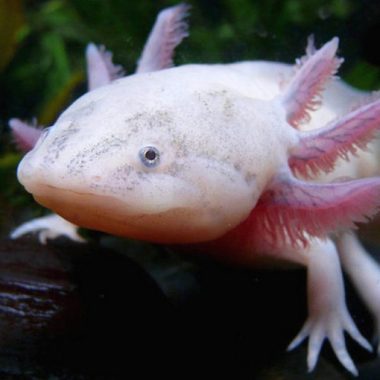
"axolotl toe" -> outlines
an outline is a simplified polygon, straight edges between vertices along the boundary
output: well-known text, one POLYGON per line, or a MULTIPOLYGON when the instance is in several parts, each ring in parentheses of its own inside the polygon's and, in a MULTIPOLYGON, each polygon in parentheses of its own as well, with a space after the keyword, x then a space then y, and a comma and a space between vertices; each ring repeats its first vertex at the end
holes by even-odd
POLYGON ((315 367, 323 340, 328 337, 340 362, 352 373, 358 373, 345 347, 344 329, 364 348, 370 349, 370 345, 357 329, 346 307, 340 261, 351 276, 375 318, 379 333, 380 329, 380 267, 370 258, 350 231, 356 224, 374 215, 380 204, 380 183, 375 156, 366 153, 347 163, 344 159, 366 147, 380 127, 380 101, 352 89, 340 82, 328 83, 342 61, 335 56, 339 41, 335 38, 316 51, 310 44, 308 53, 295 71, 288 65, 260 62, 219 65, 187 65, 155 71, 147 69, 98 87, 83 96, 62 113, 54 125, 45 130, 35 146, 24 158, 18 168, 18 179, 38 202, 75 224, 121 236, 168 244, 188 244, 202 252, 248 265, 271 260, 283 260, 305 265, 308 271, 309 316, 303 328, 288 348, 293 348, 309 336, 308 365, 309 371, 315 367), (357 179, 335 180, 349 176, 357 179), (358 267, 367 269, 364 274, 358 267))

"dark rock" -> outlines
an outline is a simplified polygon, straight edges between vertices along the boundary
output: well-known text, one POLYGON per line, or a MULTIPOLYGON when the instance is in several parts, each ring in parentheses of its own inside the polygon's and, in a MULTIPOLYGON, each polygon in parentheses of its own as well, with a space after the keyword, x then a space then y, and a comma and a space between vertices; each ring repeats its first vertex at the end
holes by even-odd
MULTIPOLYGON (((217 378, 270 380, 275 379, 349 379, 350 375, 343 370, 330 349, 324 347, 316 371, 309 376, 306 372, 306 345, 289 354, 285 352, 286 346, 299 330, 306 317, 306 276, 304 270, 282 271, 278 270, 264 271, 225 266, 206 259, 179 255, 149 245, 127 244, 117 239, 112 243, 85 245, 60 240, 43 247, 33 240, 24 239, 17 241, 3 241, 0 247, 0 379, 43 379, 51 377, 61 380, 146 378, 150 376, 181 379, 204 377, 217 378), (113 250, 103 246, 112 246, 113 250)), ((370 319, 357 298, 348 287, 349 307, 360 329, 369 334, 370 319)), ((349 341, 349 349, 357 363, 362 362, 364 380, 377 370, 371 356, 349 341)))
POLYGON ((168 319, 169 304, 153 280, 141 268, 126 257, 88 245, 71 244, 64 242, 42 246, 29 239, 14 241, 3 241, 0 248, 0 365, 3 375, 32 373, 56 373, 62 377, 64 372, 84 376, 105 376, 109 379, 118 377, 125 373, 127 367, 143 365, 149 357, 155 357, 165 337, 163 326, 168 319))

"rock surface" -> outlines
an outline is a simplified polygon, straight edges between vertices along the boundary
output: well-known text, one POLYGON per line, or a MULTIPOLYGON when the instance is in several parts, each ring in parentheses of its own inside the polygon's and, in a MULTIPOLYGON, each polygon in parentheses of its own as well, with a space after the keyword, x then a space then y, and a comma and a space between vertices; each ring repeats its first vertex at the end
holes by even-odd
MULTIPOLYGON (((63 239, 42 247, 32 237, 16 241, 3 240, 0 245, 0 379, 56 379, 75 380, 144 378, 150 375, 169 378, 195 378, 199 377, 266 380, 277 379, 350 379, 349 375, 342 370, 330 350, 325 348, 316 370, 310 376, 306 372, 306 352, 304 348, 286 354, 285 348, 304 320, 306 311, 305 274, 303 270, 281 271, 256 271, 225 266, 200 258, 183 257, 148 245, 135 245, 111 238, 101 238, 99 244, 71 244, 63 239)), ((352 344, 350 351, 359 365, 360 379, 374 379, 374 374, 380 372, 379 362, 352 344)), ((371 323, 359 300, 348 288, 349 306, 361 330, 368 336, 371 323)))

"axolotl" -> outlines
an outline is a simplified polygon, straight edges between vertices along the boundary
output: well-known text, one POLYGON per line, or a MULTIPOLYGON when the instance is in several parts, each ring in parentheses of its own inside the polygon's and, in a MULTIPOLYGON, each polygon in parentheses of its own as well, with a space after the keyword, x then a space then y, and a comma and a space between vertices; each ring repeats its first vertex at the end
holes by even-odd
POLYGON ((96 74, 99 83, 65 110, 52 127, 45 129, 32 150, 23 159, 18 168, 18 179, 38 202, 74 224, 116 235, 164 244, 186 246, 212 256, 246 265, 253 265, 280 261, 305 265, 308 273, 308 317, 300 332, 288 347, 292 349, 308 338, 308 367, 311 371, 316 365, 323 341, 327 338, 342 365, 354 375, 357 370, 346 348, 343 331, 347 331, 360 345, 369 350, 371 346, 358 330, 346 306, 341 268, 342 264, 374 317, 376 332, 380 336, 380 267, 367 253, 352 231, 356 222, 363 222, 375 214, 380 204, 380 183, 377 145, 371 141, 380 127, 380 100, 375 96, 357 91, 337 79, 331 80, 343 60, 336 57, 338 39, 334 38, 317 50, 310 41, 305 56, 294 66, 281 63, 259 61, 228 64, 191 64, 175 67, 157 62, 162 58, 170 56, 178 40, 171 38, 170 48, 152 38, 135 74, 118 79, 96 74), (371 144, 371 154, 364 151, 371 144))

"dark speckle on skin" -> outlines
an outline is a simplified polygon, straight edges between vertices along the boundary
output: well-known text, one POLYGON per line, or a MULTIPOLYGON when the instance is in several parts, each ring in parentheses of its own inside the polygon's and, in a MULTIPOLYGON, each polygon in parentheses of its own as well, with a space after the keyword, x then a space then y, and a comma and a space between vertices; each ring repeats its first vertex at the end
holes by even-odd
POLYGON ((102 156, 111 154, 112 152, 117 151, 126 144, 126 140, 125 140, 112 135, 108 137, 86 149, 83 150, 74 156, 68 164, 67 167, 68 173, 71 175, 77 175, 82 173, 87 165, 91 164, 95 164, 102 156))
POLYGON ((234 164, 234 169, 240 173, 242 175, 244 175, 244 179, 247 184, 247 185, 251 185, 254 180, 255 180, 256 176, 257 175, 251 172, 243 173, 242 170, 241 165, 237 163, 234 164))
POLYGON ((59 158, 60 152, 64 150, 67 145, 67 141, 75 134, 79 132, 78 126, 80 123, 81 118, 85 117, 91 114, 94 110, 97 102, 92 101, 92 102, 80 108, 73 111, 67 113, 62 117, 61 122, 75 120, 75 122, 73 121, 52 141, 48 148, 48 152, 45 158, 46 163, 52 164, 59 158))
POLYGON ((115 170, 111 175, 112 180, 105 183, 99 184, 95 181, 91 183, 90 188, 93 189, 110 194, 118 195, 123 194, 127 191, 134 191, 137 186, 141 185, 141 181, 144 180, 146 181, 147 177, 145 173, 141 172, 134 172, 134 168, 129 165, 123 165, 115 170), (131 175, 132 172, 136 175, 131 175))
POLYGON ((179 164, 175 162, 169 166, 167 170, 167 173, 174 177, 176 177, 181 170, 182 168, 183 170, 183 165, 181 165, 179 164))
POLYGON ((144 112, 137 113, 131 117, 124 120, 127 125, 126 129, 128 132, 126 136, 127 141, 129 138, 140 134, 142 130, 150 130, 153 132, 162 134, 166 138, 170 145, 176 149, 177 158, 188 155, 188 150, 185 136, 180 133, 175 127, 175 120, 173 119, 169 110, 158 110, 160 111, 144 112))
POLYGON ((124 179, 128 178, 128 177, 133 170, 133 167, 130 165, 123 165, 123 166, 116 169, 115 172, 115 178, 120 179, 124 179))
POLYGON ((245 175, 245 180, 248 185, 251 185, 254 180, 255 180, 256 176, 256 174, 249 172, 245 175))
POLYGON ((169 133, 174 120, 171 117, 169 112, 165 111, 155 111, 153 112, 141 112, 136 114, 131 117, 126 119, 125 122, 127 125, 129 133, 128 136, 139 134, 141 128, 151 130, 156 130, 160 128, 165 128, 169 133))
POLYGON ((224 103, 224 114, 226 118, 232 118, 234 115, 233 108, 233 104, 230 98, 226 97, 224 103))
POLYGON ((234 107, 233 103, 226 90, 222 90, 218 90, 210 91, 205 93, 195 92, 194 96, 195 95, 206 109, 206 112, 211 113, 211 108, 209 103, 212 102, 218 101, 222 103, 221 106, 222 106, 223 114, 226 118, 231 119, 234 115, 234 107))
POLYGON ((52 141, 47 150, 47 155, 45 158, 46 161, 50 163, 54 163, 59 157, 61 151, 66 147, 68 139, 73 135, 77 133, 78 133, 79 129, 77 127, 76 128, 74 123, 71 123, 63 132, 52 141))

